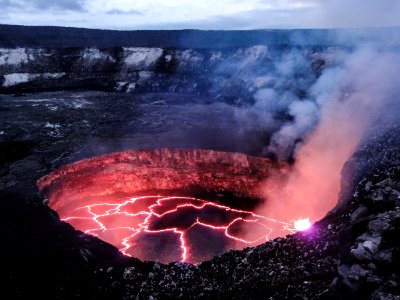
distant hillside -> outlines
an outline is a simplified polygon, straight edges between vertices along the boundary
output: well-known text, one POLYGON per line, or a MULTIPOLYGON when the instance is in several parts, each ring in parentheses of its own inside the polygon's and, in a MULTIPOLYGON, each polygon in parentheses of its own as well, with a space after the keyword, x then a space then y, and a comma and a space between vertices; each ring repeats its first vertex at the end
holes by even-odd
MULTIPOLYGON (((10 48, 19 47, 97 47, 101 48, 122 47, 150 47, 173 48, 220 48, 243 47, 258 45, 300 45, 313 46, 334 44, 344 42, 338 36, 348 35, 349 31, 337 30, 263 30, 241 31, 221 31, 179 30, 156 30, 124 31, 89 29, 62 27, 40 26, 0 25, 0 47, 10 48)), ((371 33, 376 37, 391 35, 391 39, 399 39, 399 31, 395 29, 376 29, 371 33)), ((356 38, 368 39, 365 37, 370 34, 372 30, 351 30, 350 34, 351 38, 344 43, 350 43, 356 38)))
POLYGON ((290 31, 210 31, 188 30, 149 31, 145 30, 141 31, 121 31, 57 27, 19 26, 7 25, 0 25, 0 47, 100 47, 105 48, 125 46, 128 47, 150 47, 173 48, 219 48, 228 47, 249 46, 261 44, 284 44, 290 43, 290 31))

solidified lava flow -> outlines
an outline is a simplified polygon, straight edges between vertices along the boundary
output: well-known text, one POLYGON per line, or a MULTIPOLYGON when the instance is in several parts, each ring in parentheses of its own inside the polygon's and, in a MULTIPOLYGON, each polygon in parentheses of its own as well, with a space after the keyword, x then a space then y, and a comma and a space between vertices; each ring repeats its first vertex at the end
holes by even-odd
POLYGON ((282 236, 294 232, 293 224, 272 219, 253 213, 256 204, 253 200, 259 197, 259 186, 262 181, 270 176, 283 176, 287 171, 286 165, 272 162, 268 159, 248 156, 243 154, 201 150, 156 149, 114 153, 85 160, 65 166, 39 180, 37 185, 49 199, 49 206, 59 213, 61 219, 69 223, 77 229, 95 236, 117 247, 122 253, 144 260, 157 260, 164 263, 179 261, 198 263, 230 249, 238 249, 248 246, 254 246, 273 237, 282 236), (211 200, 199 199, 199 195, 211 200))

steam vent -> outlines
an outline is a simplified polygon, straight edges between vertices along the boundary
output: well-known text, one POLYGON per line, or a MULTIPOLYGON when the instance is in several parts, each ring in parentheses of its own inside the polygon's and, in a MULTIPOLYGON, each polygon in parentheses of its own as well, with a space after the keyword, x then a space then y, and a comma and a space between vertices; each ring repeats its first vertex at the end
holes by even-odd
POLYGON ((272 175, 281 176, 287 172, 287 166, 282 163, 276 163, 264 158, 250 156, 243 154, 201 150, 155 149, 157 150, 127 151, 96 157, 65 166, 39 180, 37 185, 48 197, 50 207, 59 213, 60 217, 78 229, 113 244, 125 254, 145 260, 158 260, 162 262, 185 261, 196 263, 203 261, 232 248, 241 248, 263 242, 282 233, 291 233, 290 224, 258 216, 252 212, 261 197, 259 187, 261 182, 272 175), (247 234, 248 231, 257 233, 252 235, 247 234))

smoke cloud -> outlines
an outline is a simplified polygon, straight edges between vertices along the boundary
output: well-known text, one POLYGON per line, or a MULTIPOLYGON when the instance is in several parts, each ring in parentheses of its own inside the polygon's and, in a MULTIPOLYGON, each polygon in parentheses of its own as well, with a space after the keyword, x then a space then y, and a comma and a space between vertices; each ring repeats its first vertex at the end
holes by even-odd
POLYGON ((322 57, 313 57, 317 55, 308 49, 293 48, 289 49, 269 49, 265 46, 258 46, 247 49, 243 54, 243 59, 238 53, 235 57, 235 62, 224 61, 219 68, 229 74, 229 79, 234 85, 241 86, 242 91, 246 89, 255 102, 251 104, 243 104, 236 112, 237 123, 241 124, 239 131, 241 136, 248 136, 259 130, 264 133, 264 143, 270 146, 261 148, 259 154, 277 158, 281 160, 286 160, 292 157, 295 145, 318 121, 319 110, 315 101, 308 100, 308 93, 318 77, 312 62, 321 59, 328 65, 334 63, 333 55, 340 50, 332 48, 318 54, 322 57))
POLYGON ((400 112, 400 87, 398 83, 400 64, 400 55, 394 51, 380 49, 377 45, 369 45, 361 46, 345 55, 341 54, 339 59, 340 63, 333 67, 326 68, 316 82, 310 88, 310 97, 304 101, 294 101, 289 106, 289 112, 293 117, 293 121, 283 125, 273 136, 272 141, 268 148, 276 152, 281 157, 286 157, 287 149, 294 146, 294 163, 292 171, 284 180, 271 179, 264 183, 262 188, 267 199, 257 212, 268 216, 292 221, 297 218, 309 217, 313 221, 319 220, 337 204, 340 187, 340 176, 343 165, 351 156, 365 137, 369 129, 383 119, 391 119, 400 112), (299 143, 292 143, 296 140, 303 140, 299 143))
POLYGON ((234 66, 227 65, 232 75, 253 93, 254 103, 237 110, 236 117, 243 133, 262 129, 267 137, 263 154, 270 157, 291 162, 291 170, 285 178, 270 178, 260 186, 266 201, 255 212, 269 217, 290 222, 307 217, 313 222, 318 221, 337 205, 340 190, 341 172, 343 167, 364 140, 368 139, 369 130, 379 128, 385 130, 384 123, 397 122, 400 111, 400 86, 397 81, 400 76, 400 55, 393 41, 391 31, 385 44, 385 36, 379 36, 379 42, 367 41, 364 31, 360 40, 353 39, 356 35, 343 31, 341 36, 335 36, 335 41, 349 41, 350 47, 330 47, 316 51, 299 48, 285 49, 277 60, 275 53, 269 57, 270 49, 264 49, 262 58, 253 60, 247 64, 236 62, 240 72, 235 72, 234 66), (257 62, 261 66, 257 70, 257 62), (274 57, 266 64, 270 57, 274 57))

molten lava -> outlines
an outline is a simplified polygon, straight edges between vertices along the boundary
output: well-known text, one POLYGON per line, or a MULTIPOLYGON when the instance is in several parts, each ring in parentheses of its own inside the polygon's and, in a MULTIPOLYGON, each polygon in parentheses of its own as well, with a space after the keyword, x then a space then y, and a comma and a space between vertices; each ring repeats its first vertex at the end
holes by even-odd
POLYGON ((234 209, 214 203, 194 198, 181 197, 145 196, 132 198, 116 203, 99 203, 76 208, 67 216, 63 216, 63 220, 68 222, 78 229, 93 235, 118 247, 124 254, 137 257, 144 260, 159 260, 163 262, 178 261, 201 262, 231 248, 241 248, 269 240, 270 233, 278 231, 280 235, 294 232, 289 223, 281 222, 246 211, 234 209), (250 239, 244 237, 244 225, 247 233, 253 228, 258 234, 250 239))
POLYGON ((294 226, 295 230, 300 231, 304 231, 309 229, 312 225, 308 217, 304 219, 299 219, 294 222, 294 226))
POLYGON ((248 246, 253 246, 270 239, 305 229, 305 223, 295 223, 275 220, 251 212, 255 207, 254 199, 260 198, 259 184, 270 176, 283 176, 288 172, 285 164, 275 163, 267 159, 248 156, 243 154, 201 150, 155 149, 157 150, 126 151, 97 157, 81 161, 61 168, 39 180, 37 184, 49 199, 49 206, 58 212, 61 219, 71 224, 77 229, 98 237, 114 245, 124 254, 137 257, 143 260, 158 260, 165 263, 175 261, 200 262, 231 249, 238 249, 248 246), (196 193, 214 199, 206 200, 198 199, 196 193))

